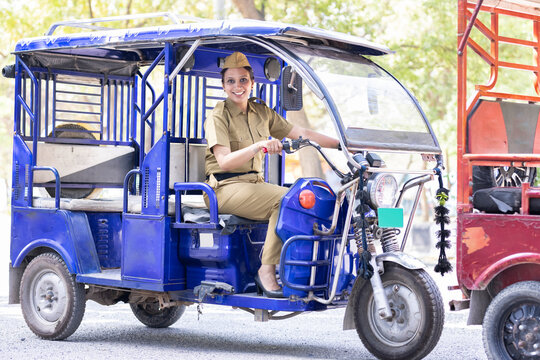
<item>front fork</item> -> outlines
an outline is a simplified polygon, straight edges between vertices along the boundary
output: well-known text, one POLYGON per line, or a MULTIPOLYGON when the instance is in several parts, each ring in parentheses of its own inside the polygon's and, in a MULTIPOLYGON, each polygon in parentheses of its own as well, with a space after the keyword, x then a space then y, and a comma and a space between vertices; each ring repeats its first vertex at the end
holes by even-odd
POLYGON ((375 255, 371 257, 370 263, 373 268, 373 274, 370 279, 370 282, 373 290, 375 305, 377 310, 377 314, 383 319, 390 320, 393 316, 389 306, 388 300, 385 293, 375 255))

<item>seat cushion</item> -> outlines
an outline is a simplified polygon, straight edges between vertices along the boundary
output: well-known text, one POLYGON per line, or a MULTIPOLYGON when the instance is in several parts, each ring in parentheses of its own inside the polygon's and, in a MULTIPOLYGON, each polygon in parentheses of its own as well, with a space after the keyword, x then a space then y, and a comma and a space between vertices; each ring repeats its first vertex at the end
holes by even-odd
MULTIPOLYGON (((513 187, 493 187, 491 188, 483 189, 476 191, 473 195, 473 206, 474 208, 487 213, 503 213, 507 214, 520 212, 521 204, 521 188, 513 187)), ((530 214, 540 214, 540 198, 530 198, 530 214)))

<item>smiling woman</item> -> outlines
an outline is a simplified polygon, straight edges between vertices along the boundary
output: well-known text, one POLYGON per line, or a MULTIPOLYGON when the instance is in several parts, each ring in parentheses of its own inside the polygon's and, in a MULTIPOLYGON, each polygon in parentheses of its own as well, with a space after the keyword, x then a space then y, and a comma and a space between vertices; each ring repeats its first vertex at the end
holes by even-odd
POLYGON ((264 104, 259 103, 249 97, 254 85, 253 71, 246 56, 239 52, 235 52, 226 58, 222 70, 222 85, 227 96, 226 100, 216 105, 212 113, 205 123, 205 128, 208 145, 206 156, 206 170, 207 182, 215 191, 220 212, 233 214, 254 220, 269 221, 268 230, 261 260, 262 264, 255 279, 258 286, 267 297, 283 297, 282 290, 275 278, 275 267, 279 262, 282 242, 275 232, 280 200, 288 189, 283 187, 263 182, 262 169, 264 154, 280 154, 282 150, 281 139, 285 137, 296 139, 300 137, 309 138, 323 146, 337 148, 338 140, 291 124, 264 104))

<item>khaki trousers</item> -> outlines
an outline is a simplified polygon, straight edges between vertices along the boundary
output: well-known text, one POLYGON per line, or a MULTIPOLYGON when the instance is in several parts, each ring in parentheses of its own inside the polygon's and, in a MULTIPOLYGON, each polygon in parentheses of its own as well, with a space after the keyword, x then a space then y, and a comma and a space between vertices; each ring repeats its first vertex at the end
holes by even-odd
MULTIPOLYGON (((282 242, 275 232, 281 199, 288 190, 287 188, 264 182, 262 178, 256 174, 247 174, 223 180, 218 182, 212 175, 207 183, 214 189, 217 198, 219 213, 225 213, 232 214, 254 220, 261 221, 269 221, 261 262, 265 265, 270 265, 279 264, 282 242)), ((205 194, 205 201, 208 207, 208 201, 205 194)))

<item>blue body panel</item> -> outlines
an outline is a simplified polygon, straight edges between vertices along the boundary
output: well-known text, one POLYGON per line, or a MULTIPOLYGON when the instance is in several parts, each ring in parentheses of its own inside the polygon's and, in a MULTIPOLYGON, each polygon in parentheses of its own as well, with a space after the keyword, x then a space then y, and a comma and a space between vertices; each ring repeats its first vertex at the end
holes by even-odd
POLYGON ((99 262, 102 268, 119 268, 121 265, 122 243, 121 231, 122 229, 122 218, 120 213, 98 213, 88 212, 87 216, 91 231, 94 238, 96 250, 99 260, 99 262))
POLYGON ((27 178, 26 174, 31 166, 32 155, 30 150, 22 138, 16 133, 13 139, 13 162, 12 185, 13 189, 12 193, 11 202, 12 206, 24 206, 28 205, 27 178))
POLYGON ((171 218, 158 216, 123 214, 123 225, 122 229, 123 239, 122 267, 121 276, 122 280, 127 280, 145 283, 151 287, 155 285, 167 285, 170 290, 184 290, 186 281, 184 265, 178 261, 178 230, 171 228, 171 218))
POLYGON ((20 208, 12 206, 11 245, 10 254, 13 267, 19 266, 24 258, 30 251, 39 247, 46 247, 52 249, 61 255, 71 273, 83 274, 96 272, 100 271, 99 261, 87 217, 85 213, 60 210, 29 208, 20 208))
POLYGON ((253 277, 260 266, 260 255, 266 234, 267 224, 261 222, 260 224, 242 225, 237 227, 236 231, 228 235, 220 234, 220 231, 185 229, 180 229, 180 249, 179 258, 186 267, 187 288, 192 289, 199 285, 203 280, 224 282, 233 286, 236 293, 255 291, 253 277), (201 235, 205 237, 206 240, 201 240, 201 235), (212 236, 213 241, 207 241, 212 236))

